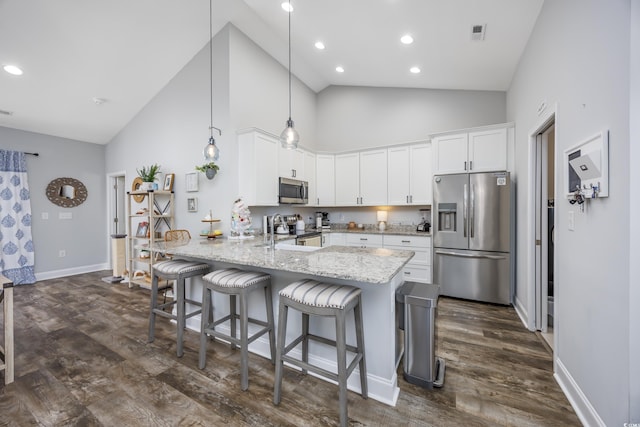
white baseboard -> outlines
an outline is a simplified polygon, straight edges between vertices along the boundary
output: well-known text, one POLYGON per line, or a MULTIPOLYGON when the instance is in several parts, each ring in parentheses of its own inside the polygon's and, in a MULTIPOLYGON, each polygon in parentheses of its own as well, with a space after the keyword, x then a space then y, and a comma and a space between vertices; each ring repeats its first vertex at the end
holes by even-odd
MULTIPOLYGON (((398 398, 400 390, 397 384, 397 375, 394 370, 392 378, 384 378, 368 373, 367 377, 368 397, 390 406, 395 406, 398 398)), ((265 334, 249 345, 249 351, 259 355, 268 359, 270 358, 270 348, 268 339, 265 334)), ((337 365, 334 361, 318 357, 311 354, 309 356, 309 362, 331 372, 337 372, 337 365)), ((348 389, 359 394, 361 391, 359 371, 357 367, 349 377, 347 385, 348 389)), ((195 316, 187 320, 187 328, 199 333, 200 331, 200 316, 195 316)), ((292 356, 301 360, 301 351, 296 349, 288 353, 292 356)), ((224 333, 229 333, 229 327, 223 324, 215 328, 224 333)), ((337 383, 324 377, 309 372, 309 374, 335 384, 337 383)))
POLYGON ((554 377, 560 386, 572 406, 578 417, 584 426, 591 426, 606 427, 605 423, 599 416, 594 407, 593 407, 559 358, 556 358, 555 362, 556 370, 554 377))
POLYGON ((520 300, 519 300, 516 295, 514 306, 516 312, 523 324, 528 330, 533 330, 529 328, 528 321, 528 313, 526 309, 520 300))
POLYGON ((98 264, 76 267, 67 269, 57 270, 50 271, 37 273, 35 274, 37 281, 47 280, 52 279, 80 274, 88 273, 98 271, 107 270, 111 270, 110 264, 105 263, 103 264, 98 264))

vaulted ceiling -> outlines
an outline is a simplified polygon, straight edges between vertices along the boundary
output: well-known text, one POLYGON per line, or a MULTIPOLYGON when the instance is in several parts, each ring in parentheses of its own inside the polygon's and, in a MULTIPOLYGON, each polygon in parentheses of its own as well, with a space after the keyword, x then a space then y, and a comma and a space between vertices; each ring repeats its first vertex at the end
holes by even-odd
MULTIPOLYGON (((209 2, 205 0, 0 0, 0 65, 15 64, 23 69, 24 75, 15 76, 0 70, 0 126, 30 131, 97 143, 107 143, 163 88, 209 40, 209 2)), ((294 9, 291 19, 293 73, 316 92, 333 85, 486 90, 507 90, 544 0, 291 0, 294 9), (483 41, 472 41, 473 26, 484 26, 483 41), (409 33, 415 41, 408 45, 401 43, 400 37, 409 33), (319 40, 325 44, 322 51, 313 46, 319 40), (410 73, 410 67, 419 67, 420 73, 410 73), (338 66, 344 67, 344 73, 335 72, 338 66)), ((218 31, 230 21, 286 67, 288 15, 281 7, 282 0, 213 0, 213 32, 218 31)))

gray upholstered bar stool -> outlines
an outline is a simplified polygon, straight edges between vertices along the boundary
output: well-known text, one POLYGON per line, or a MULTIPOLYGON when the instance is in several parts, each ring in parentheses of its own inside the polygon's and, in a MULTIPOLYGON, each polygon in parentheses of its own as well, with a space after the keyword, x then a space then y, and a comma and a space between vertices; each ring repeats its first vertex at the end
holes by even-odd
POLYGON ((279 316, 276 358, 276 368, 274 394, 274 404, 279 405, 281 398, 281 387, 283 372, 283 362, 302 368, 303 372, 310 371, 319 374, 337 382, 339 386, 339 402, 340 422, 342 426, 348 425, 347 402, 347 379, 359 364, 362 398, 368 398, 361 300, 361 289, 344 285, 333 285, 309 279, 305 279, 291 284, 280 291, 279 316), (309 339, 334 346, 337 350, 337 374, 308 363, 308 343, 309 339), (336 317, 336 337, 335 341, 309 333, 309 315, 336 317), (286 346, 286 326, 289 306, 302 313, 302 334, 286 346), (346 315, 352 308, 354 313, 357 348, 346 343, 346 315), (294 359, 286 354, 302 342, 302 360, 294 359), (356 355, 347 367, 347 351, 356 355))
POLYGON ((201 313, 201 306, 201 302, 185 298, 185 280, 192 277, 201 276, 209 272, 211 267, 208 264, 183 260, 169 260, 156 263, 152 267, 152 282, 148 342, 154 342, 154 336, 156 315, 176 320, 177 324, 177 357, 183 357, 183 335, 187 319, 201 313), (158 283, 159 279, 176 281, 176 294, 172 301, 168 302, 158 303, 158 283), (186 302, 200 307, 190 313, 186 313, 186 302), (164 311, 165 308, 175 305, 176 305, 176 316, 171 311, 164 311))
POLYGON ((275 360, 275 334, 271 288, 271 278, 269 274, 229 268, 214 271, 204 276, 203 297, 200 350, 199 355, 199 368, 204 369, 206 362, 206 351, 207 335, 216 338, 221 338, 230 342, 232 347, 240 346, 241 352, 241 390, 248 390, 248 345, 255 340, 266 333, 269 334, 270 351, 272 364, 275 360), (251 292, 263 288, 266 308, 266 321, 259 320, 249 317, 248 308, 248 297, 251 292), (212 312, 212 291, 228 295, 230 311, 228 315, 216 320, 212 312), (215 327, 226 321, 230 321, 230 335, 215 330, 215 327), (249 336, 249 322, 263 327, 249 336), (240 322, 240 338, 236 338, 236 322, 239 318, 240 322), (239 297, 240 314, 236 310, 236 297, 239 297))

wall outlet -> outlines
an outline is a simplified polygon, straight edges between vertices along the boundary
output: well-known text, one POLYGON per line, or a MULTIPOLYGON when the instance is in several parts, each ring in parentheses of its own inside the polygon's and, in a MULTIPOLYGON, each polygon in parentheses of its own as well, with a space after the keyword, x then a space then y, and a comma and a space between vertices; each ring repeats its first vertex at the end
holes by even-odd
POLYGON ((66 257, 66 250, 60 250, 59 253, 59 257, 66 257))
POLYGON ((569 211, 568 214, 568 227, 569 231, 574 231, 575 225, 575 220, 574 211, 569 211))
POLYGON ((72 213, 70 212, 60 212, 59 215, 59 219, 72 219, 72 213))

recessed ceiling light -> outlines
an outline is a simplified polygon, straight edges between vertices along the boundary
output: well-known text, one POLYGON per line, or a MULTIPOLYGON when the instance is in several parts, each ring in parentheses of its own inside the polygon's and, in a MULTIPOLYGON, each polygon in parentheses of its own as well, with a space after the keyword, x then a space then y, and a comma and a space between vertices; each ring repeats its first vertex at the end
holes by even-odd
POLYGON ((292 5, 288 2, 283 2, 281 5, 282 9, 286 11, 287 12, 292 12, 293 10, 293 9, 292 5))
POLYGON ((16 75, 18 76, 23 74, 23 70, 18 67, 14 65, 5 65, 3 68, 6 72, 12 74, 12 75, 16 75))
POLYGON ((403 44, 409 44, 413 43, 414 40, 412 36, 408 34, 405 35, 400 38, 402 39, 400 39, 403 44))
POLYGON ((414 74, 417 74, 421 72, 421 69, 419 67, 415 66, 410 68, 410 72, 414 74))
POLYGON ((320 50, 324 50, 325 48, 325 46, 323 42, 319 41, 315 43, 315 47, 320 50))
POLYGON ((343 73, 345 71, 343 67, 342 66, 338 66, 335 68, 336 72, 341 73, 343 73))

